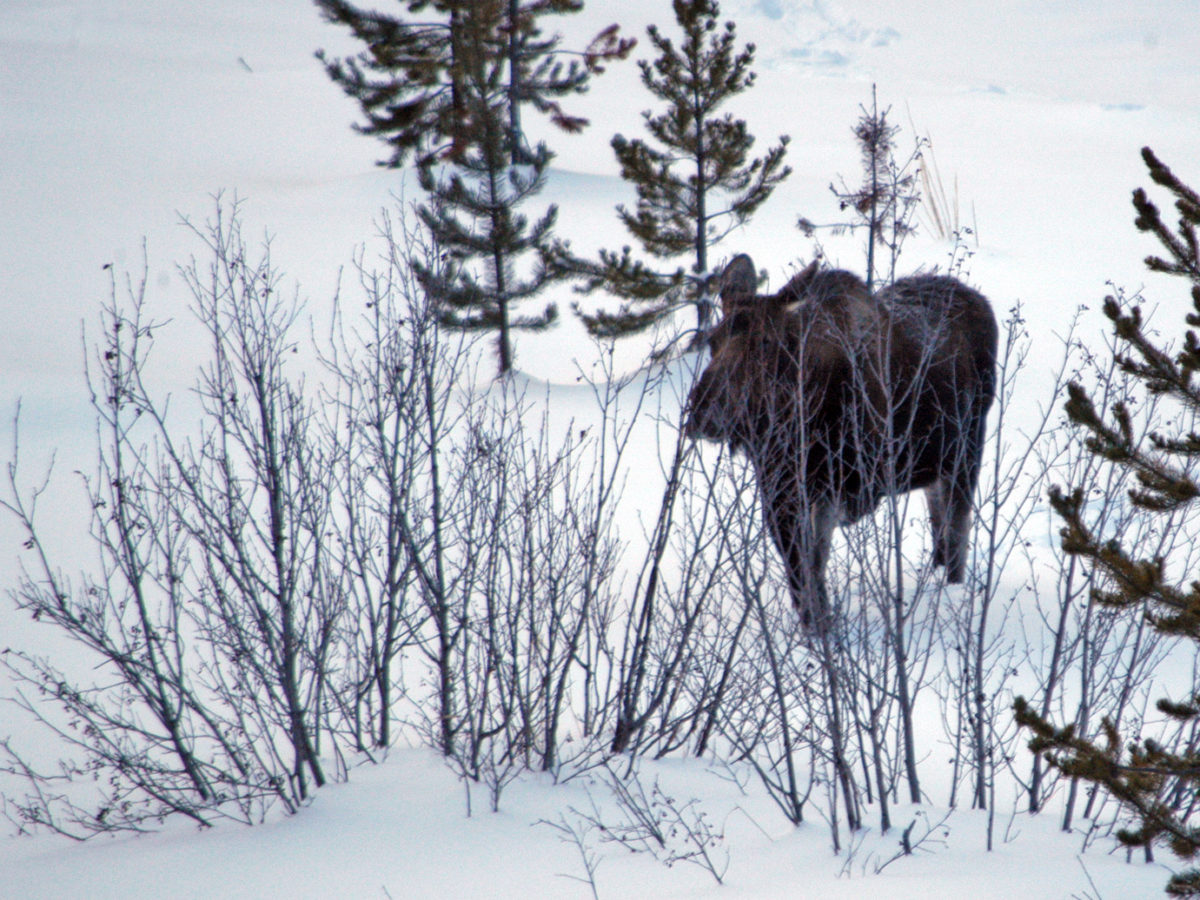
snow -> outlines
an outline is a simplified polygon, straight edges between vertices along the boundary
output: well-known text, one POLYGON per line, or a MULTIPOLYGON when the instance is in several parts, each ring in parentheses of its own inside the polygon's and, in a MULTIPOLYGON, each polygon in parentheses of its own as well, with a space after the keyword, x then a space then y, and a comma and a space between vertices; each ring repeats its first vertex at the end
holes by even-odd
MULTIPOLYGON (((270 233, 276 263, 307 299, 315 322, 321 319, 356 248, 371 240, 378 211, 417 190, 399 174, 373 166, 383 149, 349 130, 357 110, 326 77, 312 52, 354 49, 303 0, 160 2, 153 0, 5 0, 0 9, 0 284, 7 322, 0 332, 0 446, 11 447, 10 417, 21 400, 21 463, 35 473, 58 451, 47 517, 76 509, 75 469, 89 469, 94 434, 83 383, 81 327, 94 334, 95 310, 108 293, 108 264, 139 277, 145 240, 148 288, 157 318, 185 320, 186 292, 175 268, 197 250, 178 218, 204 219, 218 190, 244 199, 247 233, 270 233)), ((726 0, 723 11, 758 48, 758 85, 735 106, 764 146, 786 132, 794 174, 747 228, 729 237, 717 255, 749 250, 777 286, 812 249, 793 226, 797 217, 833 219, 837 206, 826 186, 838 173, 853 179, 858 161, 849 130, 874 81, 900 126, 930 136, 946 186, 956 185, 964 222, 979 227, 970 276, 1003 312, 1020 300, 1031 324, 1035 373, 1058 362, 1060 335, 1081 303, 1096 309, 1109 281, 1132 288, 1156 284, 1140 264, 1151 245, 1132 231, 1129 191, 1147 181, 1137 150, 1147 143, 1187 181, 1200 178, 1195 150, 1200 136, 1200 17, 1189 0, 1004 3, 726 0)), ((587 799, 581 781, 558 786, 532 775, 508 789, 497 814, 478 796, 466 815, 465 789, 431 752, 398 746, 381 764, 355 768, 348 783, 326 787, 303 813, 250 829, 226 825, 201 834, 172 822, 159 834, 74 845, 49 836, 0 841, 0 897, 587 897, 576 852, 544 824, 587 799)), ((744 797, 699 760, 646 766, 697 798, 725 828, 730 867, 720 888, 701 870, 608 850, 596 877, 601 897, 992 897, 1153 896, 1167 878, 1162 866, 1130 865, 1100 842, 1080 856, 1082 837, 1057 831, 1054 812, 1012 820, 1013 839, 985 853, 983 814, 960 809, 947 820, 948 838, 876 875, 864 873, 873 858, 891 856, 896 836, 867 836, 854 859, 834 856, 819 820, 792 830, 753 789, 744 797)), ((546 195, 560 205, 560 232, 582 250, 628 243, 611 208, 633 197, 616 176, 608 135, 637 133, 648 101, 629 62, 613 66, 573 108, 593 121, 584 137, 547 136, 558 155, 546 195)), ((518 338, 518 368, 549 393, 556 417, 587 419, 590 393, 574 386, 580 369, 590 372, 596 351, 574 321, 546 335, 518 338)), ((563 26, 576 40, 615 20, 639 35, 650 20, 669 25, 669 4, 593 0, 585 14, 563 26)), ((2 644, 65 649, 4 604, 0 606, 2 644)), ((159 354, 156 371, 174 391, 189 383, 187 327, 159 354)), ((22 535, 0 519, 0 588, 13 585, 22 535)), ((945 263, 949 246, 921 235, 904 252, 911 266, 945 263)), ((854 267, 860 248, 849 238, 825 243, 832 261, 854 267)), ((0 737, 36 738, 0 712, 0 737)), ((1151 293, 1172 314, 1182 292, 1151 293)), ((1027 409, 1052 401, 1029 386, 1027 409)), ((75 535, 65 523, 57 541, 69 549, 75 535)), ((1094 313, 1083 327, 1096 336, 1103 328, 1094 313)), ((637 348, 622 351, 622 366, 636 364, 637 348)))
MULTIPOLYGON (((579 784, 553 785, 534 777, 513 787, 499 813, 482 812, 466 817, 462 785, 430 751, 410 750, 392 754, 384 764, 357 769, 348 783, 332 785, 303 813, 250 829, 227 827, 198 832, 172 827, 164 833, 70 847, 45 839, 11 842, 5 849, 5 898, 86 897, 102 900, 136 897, 309 898, 350 897, 439 898, 575 898, 589 896, 575 852, 542 823, 587 799, 579 784)), ((874 859, 888 859, 897 849, 897 836, 869 837, 851 860, 831 856, 822 822, 791 829, 703 768, 690 764, 663 773, 689 790, 703 792, 707 806, 724 826, 730 860, 723 887, 695 866, 667 868, 643 855, 611 850, 595 874, 600 897, 723 898, 758 900, 799 895, 816 900, 851 900, 870 894, 895 900, 972 897, 981 900, 1008 900, 1013 897, 1070 898, 1086 890, 1088 874, 1108 898, 1151 897, 1167 876, 1160 866, 1127 865, 1123 859, 1097 852, 1079 856, 1079 838, 1058 833, 1050 817, 1022 818, 1013 825, 1013 839, 989 853, 982 847, 983 813, 960 811, 945 823, 950 835, 931 849, 873 873, 874 859)), ((934 810, 901 807, 897 819, 944 815, 934 810)))

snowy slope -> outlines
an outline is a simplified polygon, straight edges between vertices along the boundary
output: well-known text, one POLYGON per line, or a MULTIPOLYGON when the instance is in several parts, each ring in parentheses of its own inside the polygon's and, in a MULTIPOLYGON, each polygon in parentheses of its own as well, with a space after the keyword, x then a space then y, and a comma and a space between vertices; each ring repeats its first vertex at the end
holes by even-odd
MULTIPOLYGON (((318 323, 356 247, 372 238, 374 216, 405 189, 401 175, 372 166, 380 151, 350 130, 356 109, 322 73, 312 51, 353 49, 302 0, 5 0, 0 11, 0 290, 6 321, 0 333, 0 446, 11 447, 10 416, 22 400, 22 462, 31 478, 58 447, 57 476, 45 515, 69 510, 78 494, 71 471, 90 466, 93 427, 82 382, 82 331, 109 290, 107 264, 138 277, 146 241, 149 291, 157 318, 185 320, 186 295, 174 266, 197 250, 178 217, 204 218, 218 190, 245 198, 248 232, 273 234, 275 262, 296 282, 318 323)), ((1146 181, 1137 150, 1148 143, 1185 178, 1200 179, 1199 11, 1192 0, 1006 3, 728 0, 723 10, 758 47, 759 84, 736 107, 763 144, 789 133, 792 176, 749 227, 729 238, 722 252, 750 251, 776 284, 813 249, 793 226, 800 214, 820 222, 837 217, 828 182, 858 169, 850 127, 873 82, 908 134, 929 135, 945 183, 956 185, 964 223, 979 227, 970 275, 1002 313, 1021 300, 1032 330, 1034 366, 1050 367, 1060 356, 1058 336, 1080 303, 1096 308, 1109 280, 1135 289, 1150 282, 1139 261, 1152 247, 1132 231, 1129 191, 1146 181)), ((499 814, 465 815, 463 788, 427 751, 400 749, 383 765, 355 771, 349 784, 327 788, 304 814, 251 830, 224 828, 201 835, 175 824, 156 836, 73 846, 52 838, 0 842, 0 897, 585 897, 575 850, 537 822, 585 799, 578 785, 552 786, 533 778, 510 789, 499 814)), ((612 853, 599 869, 600 896, 843 897, 1070 897, 1095 889, 1108 898, 1152 896, 1165 872, 1093 850, 1078 862, 1079 837, 1057 833, 1051 815, 1014 824, 1015 839, 986 854, 980 816, 959 811, 932 854, 893 864, 880 876, 840 875, 821 822, 788 829, 761 798, 741 796, 702 764, 671 763, 661 769, 726 823, 730 865, 724 888, 698 870, 612 853)), ((547 196, 561 206, 561 232, 584 249, 627 243, 611 208, 631 195, 616 177, 607 136, 640 132, 640 110, 649 105, 632 64, 613 67, 575 107, 594 124, 582 138, 547 134, 559 156, 547 196)), ((517 340, 518 367, 534 381, 549 383, 555 415, 587 417, 587 394, 570 388, 596 352, 575 323, 567 322, 554 333, 517 340)), ((671 18, 666 0, 596 0, 566 31, 577 39, 614 20, 640 27, 671 18)), ((157 373, 172 391, 190 383, 188 330, 182 325, 160 350, 157 373)), ((0 645, 58 646, 0 603, 0 645)), ((22 536, 0 518, 0 589, 13 584, 22 536)), ((921 235, 905 251, 910 266, 944 264, 949 246, 921 235)), ((851 238, 825 242, 833 261, 855 267, 861 250, 851 238)), ((0 736, 33 737, 0 711, 0 736)), ((64 524, 60 543, 69 548, 79 536, 64 524)))
MULTIPOLYGON (((67 847, 46 840, 21 842, 4 850, 4 897, 179 898, 443 898, 582 898, 590 896, 575 847, 561 842, 541 820, 555 821, 566 807, 587 805, 579 785, 551 786, 535 779, 513 787, 501 811, 465 817, 461 786, 434 756, 424 751, 405 751, 380 766, 357 770, 349 783, 331 787, 303 814, 252 829, 226 828, 200 833, 179 830, 135 839, 67 847)), ((1163 867, 1125 864, 1122 858, 1091 852, 1078 861, 1079 839, 1058 833, 1050 817, 1021 821, 1013 828, 1014 840, 989 854, 982 849, 983 815, 962 811, 947 823, 951 835, 924 853, 887 867, 882 874, 863 874, 874 852, 886 860, 896 851, 896 838, 870 838, 850 862, 831 856, 822 822, 791 829, 702 767, 664 772, 674 786, 703 795, 706 808, 723 825, 731 861, 722 887, 697 867, 682 865, 669 869, 644 856, 609 849, 595 876, 601 898, 716 898, 838 900, 875 896, 890 900, 1050 898, 1085 896, 1089 875, 1108 899, 1153 897, 1167 876, 1163 867)))

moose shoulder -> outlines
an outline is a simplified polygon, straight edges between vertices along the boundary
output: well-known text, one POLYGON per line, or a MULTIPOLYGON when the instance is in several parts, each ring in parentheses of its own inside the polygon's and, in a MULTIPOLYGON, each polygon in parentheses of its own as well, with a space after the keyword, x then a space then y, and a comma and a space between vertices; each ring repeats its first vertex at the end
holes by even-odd
POLYGON ((685 426, 688 436, 722 442, 747 456, 755 468, 767 526, 788 570, 790 592, 806 623, 823 623, 828 615, 824 570, 833 529, 871 513, 883 496, 924 488, 933 534, 934 565, 944 565, 951 584, 964 579, 973 498, 980 467, 986 416, 994 397, 998 328, 989 303, 981 294, 951 277, 928 275, 903 279, 873 296, 854 274, 810 265, 774 295, 756 295, 757 273, 751 258, 740 254, 719 276, 723 317, 707 336, 712 358, 691 389, 685 426))

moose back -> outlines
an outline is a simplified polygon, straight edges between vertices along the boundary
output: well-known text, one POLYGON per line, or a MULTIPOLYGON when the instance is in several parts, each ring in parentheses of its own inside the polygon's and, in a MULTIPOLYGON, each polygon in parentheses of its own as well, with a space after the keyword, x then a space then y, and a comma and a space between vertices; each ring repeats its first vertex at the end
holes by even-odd
POLYGON ((846 271, 820 269, 814 261, 774 295, 757 296, 757 272, 749 255, 733 258, 719 278, 722 318, 707 336, 712 358, 691 389, 685 426, 688 436, 721 442, 746 455, 754 467, 768 529, 784 562, 792 598, 805 623, 823 627, 830 615, 824 574, 833 528, 868 516, 884 496, 921 488, 926 491, 936 565, 944 565, 949 583, 964 580, 974 493, 980 468, 986 416, 994 398, 998 326, 987 299, 951 276, 923 275, 902 279, 872 296, 862 279, 846 271))

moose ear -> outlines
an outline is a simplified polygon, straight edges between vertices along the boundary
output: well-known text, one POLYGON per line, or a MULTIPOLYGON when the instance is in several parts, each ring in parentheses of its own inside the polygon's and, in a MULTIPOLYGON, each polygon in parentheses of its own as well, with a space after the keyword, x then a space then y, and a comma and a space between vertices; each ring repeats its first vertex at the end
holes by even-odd
POLYGON ((818 261, 814 260, 787 283, 777 296, 785 311, 791 313, 803 302, 808 292, 809 283, 819 269, 818 261))
POLYGON ((725 314, 729 314, 734 307, 746 304, 755 297, 758 283, 757 271, 750 256, 746 254, 739 254, 723 270, 720 280, 720 293, 722 309, 725 314))

